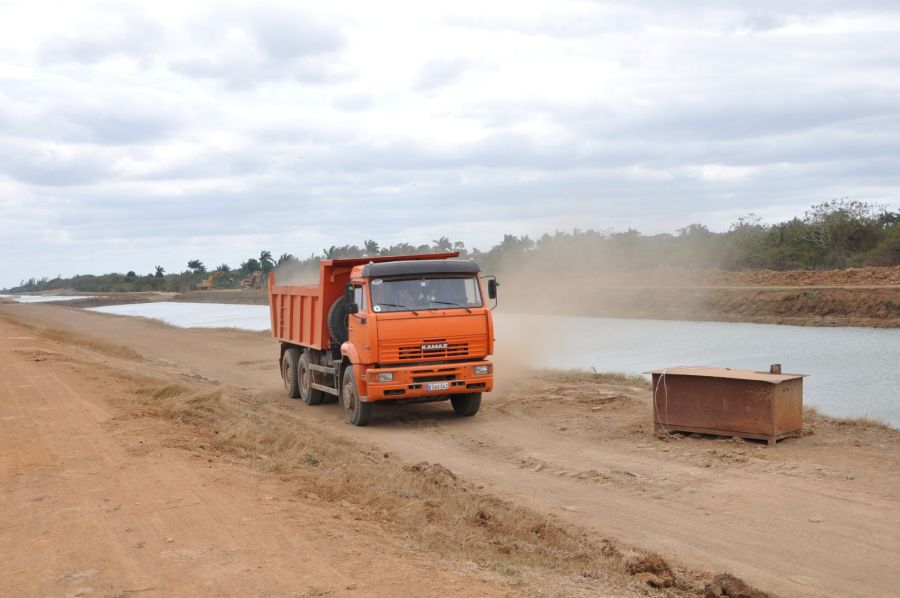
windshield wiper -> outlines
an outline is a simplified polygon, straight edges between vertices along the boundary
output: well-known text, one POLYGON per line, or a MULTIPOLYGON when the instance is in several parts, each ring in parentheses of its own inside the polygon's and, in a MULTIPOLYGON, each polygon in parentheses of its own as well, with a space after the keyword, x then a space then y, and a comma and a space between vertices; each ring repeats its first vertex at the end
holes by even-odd
POLYGON ((415 310, 408 306, 404 305, 389 303, 379 303, 376 305, 381 305, 385 306, 396 307, 405 309, 409 311, 414 315, 418 316, 418 314, 415 310))
POLYGON ((464 305, 452 302, 432 300, 431 303, 434 303, 450 305, 463 308, 464 309, 469 313, 472 313, 471 309, 464 305))

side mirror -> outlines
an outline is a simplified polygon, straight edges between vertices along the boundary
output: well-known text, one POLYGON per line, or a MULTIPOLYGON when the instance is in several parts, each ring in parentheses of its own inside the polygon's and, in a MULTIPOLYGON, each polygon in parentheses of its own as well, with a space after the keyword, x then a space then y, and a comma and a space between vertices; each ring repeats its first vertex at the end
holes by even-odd
POLYGON ((487 281, 488 287, 488 297, 493 300, 497 298, 497 287, 499 286, 496 280, 492 278, 487 281))
POLYGON ((347 313, 350 315, 356 314, 359 312, 359 308, 358 304, 354 303, 351 303, 347 305, 347 313))

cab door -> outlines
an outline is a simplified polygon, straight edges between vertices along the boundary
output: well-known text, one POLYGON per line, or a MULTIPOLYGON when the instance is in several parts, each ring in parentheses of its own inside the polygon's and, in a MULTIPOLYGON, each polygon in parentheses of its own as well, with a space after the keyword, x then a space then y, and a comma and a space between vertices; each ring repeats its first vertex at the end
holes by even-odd
POLYGON ((370 356, 371 352, 369 332, 368 296, 364 285, 360 283, 353 283, 353 301, 358 307, 358 313, 348 315, 348 340, 356 347, 361 363, 367 364, 371 363, 370 356))

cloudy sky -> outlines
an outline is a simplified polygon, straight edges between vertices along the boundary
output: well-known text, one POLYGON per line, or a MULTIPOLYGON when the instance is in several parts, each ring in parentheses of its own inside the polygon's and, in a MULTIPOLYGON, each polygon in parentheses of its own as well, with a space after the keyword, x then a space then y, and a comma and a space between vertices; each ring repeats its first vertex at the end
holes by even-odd
POLYGON ((234 265, 263 249, 305 256, 329 246, 365 240, 426 242, 443 235, 483 248, 496 243, 504 232, 535 235, 573 227, 666 232, 700 221, 718 230, 751 211, 771 222, 798 214, 811 204, 843 196, 900 207, 900 10, 896 1, 604 2, 575 1, 327 2, 7 2, 0 2, 0 288, 31 276, 118 271, 183 270, 189 258, 234 265))

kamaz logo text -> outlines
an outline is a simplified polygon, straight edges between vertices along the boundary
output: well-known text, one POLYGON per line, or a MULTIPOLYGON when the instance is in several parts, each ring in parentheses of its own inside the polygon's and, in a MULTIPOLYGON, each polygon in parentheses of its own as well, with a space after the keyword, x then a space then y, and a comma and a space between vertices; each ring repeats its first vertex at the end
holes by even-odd
POLYGON ((425 344, 421 345, 421 350, 425 351, 444 350, 448 348, 448 343, 436 343, 434 344, 425 344))

